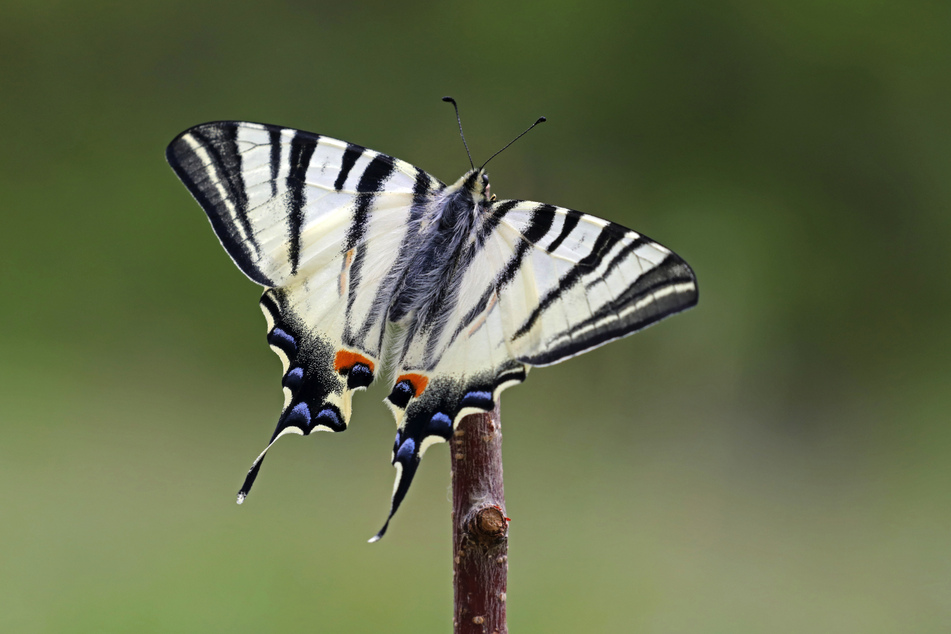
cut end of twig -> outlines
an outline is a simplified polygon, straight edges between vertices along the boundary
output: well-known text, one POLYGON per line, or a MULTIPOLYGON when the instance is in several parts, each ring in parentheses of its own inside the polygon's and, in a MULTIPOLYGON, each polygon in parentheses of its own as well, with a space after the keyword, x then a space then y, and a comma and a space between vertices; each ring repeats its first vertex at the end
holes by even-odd
POLYGON ((508 521, 501 509, 497 506, 488 506, 477 511, 470 524, 470 529, 474 536, 483 541, 488 542, 493 542, 498 541, 506 536, 508 525, 508 521))

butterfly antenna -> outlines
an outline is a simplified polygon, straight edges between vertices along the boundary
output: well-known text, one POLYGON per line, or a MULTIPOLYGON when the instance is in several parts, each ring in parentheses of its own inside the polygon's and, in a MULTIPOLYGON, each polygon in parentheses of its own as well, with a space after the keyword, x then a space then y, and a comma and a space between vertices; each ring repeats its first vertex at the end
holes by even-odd
POLYGON ((546 117, 540 117, 530 126, 501 149, 494 154, 481 166, 480 170, 484 168, 488 163, 490 161, 503 151, 513 144, 516 141, 526 134, 537 125, 546 121, 546 117))
POLYGON ((463 131, 457 104, 453 97, 447 96, 441 99, 445 102, 451 103, 454 107, 460 132, 470 163, 471 168, 474 169, 474 165, 472 159, 463 131))

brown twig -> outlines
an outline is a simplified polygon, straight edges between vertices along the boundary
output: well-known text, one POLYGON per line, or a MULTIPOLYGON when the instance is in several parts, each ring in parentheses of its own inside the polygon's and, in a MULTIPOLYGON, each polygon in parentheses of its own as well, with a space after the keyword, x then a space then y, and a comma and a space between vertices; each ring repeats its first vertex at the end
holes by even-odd
POLYGON ((505 509, 502 467, 500 411, 498 405, 493 412, 466 416, 459 425, 452 440, 452 456, 454 596, 454 634, 507 634, 506 609, 508 525, 505 509))

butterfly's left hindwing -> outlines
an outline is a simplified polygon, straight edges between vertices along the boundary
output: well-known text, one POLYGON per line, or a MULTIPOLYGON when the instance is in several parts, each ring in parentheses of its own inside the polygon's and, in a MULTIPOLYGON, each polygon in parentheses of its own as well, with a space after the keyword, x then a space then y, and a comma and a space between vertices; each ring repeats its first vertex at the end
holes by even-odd
MULTIPOLYGON (((432 193, 443 185, 421 170, 389 156, 331 138, 276 126, 238 122, 217 122, 198 126, 181 134, 169 145, 166 158, 205 211, 222 245, 242 271, 254 281, 268 288, 260 302, 268 324, 268 342, 283 361, 285 404, 271 443, 285 433, 309 434, 313 431, 344 431, 350 419, 352 391, 367 387, 378 373, 387 306, 401 260, 408 258, 421 215, 431 204, 432 193)), ((241 502, 251 487, 269 445, 254 462, 238 497, 241 502)))

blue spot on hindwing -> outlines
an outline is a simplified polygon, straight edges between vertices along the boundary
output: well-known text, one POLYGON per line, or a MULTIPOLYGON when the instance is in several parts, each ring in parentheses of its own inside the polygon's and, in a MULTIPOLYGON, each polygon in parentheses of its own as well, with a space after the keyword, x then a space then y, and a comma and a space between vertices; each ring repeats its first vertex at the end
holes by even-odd
POLYGON ((342 419, 342 417, 338 409, 332 405, 328 405, 317 414, 315 421, 315 425, 324 425, 333 430, 334 431, 343 431, 346 427, 342 419))
POLYGON ((300 388, 303 381, 304 373, 303 369, 299 367, 296 367, 289 370, 282 380, 282 385, 295 392, 300 388))
POLYGON ((411 438, 406 438, 400 446, 396 454, 396 460, 404 463, 415 457, 416 446, 415 441, 411 438))
POLYGON ((460 405, 463 407, 475 407, 489 411, 494 410, 494 403, 491 392, 485 391, 473 391, 467 393, 462 399, 460 405))
POLYGON ((452 419, 446 414, 438 411, 430 420, 427 426, 425 435, 436 435, 449 440, 452 432, 452 419))
POLYGON ((396 384, 387 398, 395 406, 405 409, 414 393, 413 387, 409 382, 404 380, 396 384))
POLYGON ((268 343, 284 351, 289 356, 296 354, 297 350, 297 344, 295 338, 283 330, 275 327, 268 335, 268 343))
POLYGON ((360 387, 367 387, 373 382, 373 374, 367 365, 360 363, 356 363, 348 372, 347 384, 349 389, 354 389, 360 387))
POLYGON ((311 415, 307 403, 301 402, 286 412, 283 418, 283 423, 284 427, 292 426, 302 429, 305 433, 309 433, 311 422, 311 415))

